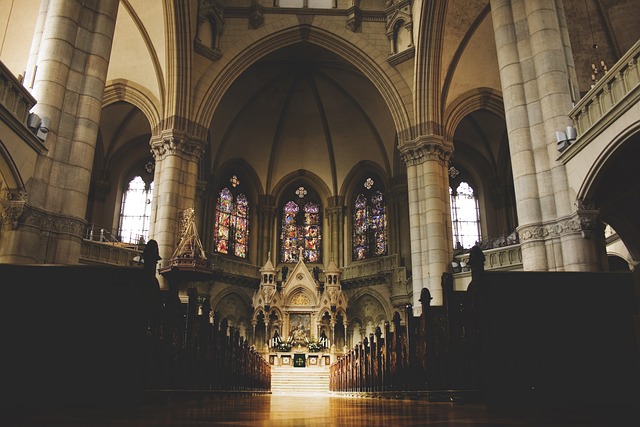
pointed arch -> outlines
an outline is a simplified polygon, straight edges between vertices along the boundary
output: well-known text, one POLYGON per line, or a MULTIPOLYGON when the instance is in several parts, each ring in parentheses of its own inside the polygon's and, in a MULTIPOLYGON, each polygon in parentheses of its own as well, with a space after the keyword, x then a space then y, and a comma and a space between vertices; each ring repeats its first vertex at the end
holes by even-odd
POLYGON ((207 88, 203 101, 196 112, 197 123, 210 123, 217 107, 234 80, 252 65, 266 55, 279 49, 297 43, 312 43, 335 53, 353 65, 368 78, 377 89, 385 101, 395 124, 396 129, 402 140, 412 140, 414 131, 411 126, 410 113, 406 108, 412 104, 410 99, 403 99, 401 93, 410 94, 411 90, 402 78, 397 77, 397 71, 387 63, 385 54, 359 34, 346 32, 336 24, 323 22, 323 28, 307 24, 301 24, 293 16, 286 27, 286 18, 271 22, 253 32, 250 37, 243 39, 243 44, 225 56, 230 59, 222 68, 220 73, 210 82, 202 82, 207 88))
POLYGON ((146 88, 134 82, 123 79, 116 79, 106 83, 102 107, 104 108, 119 101, 123 101, 131 104, 138 108, 145 116, 149 122, 152 133, 160 126, 162 106, 161 102, 146 88))

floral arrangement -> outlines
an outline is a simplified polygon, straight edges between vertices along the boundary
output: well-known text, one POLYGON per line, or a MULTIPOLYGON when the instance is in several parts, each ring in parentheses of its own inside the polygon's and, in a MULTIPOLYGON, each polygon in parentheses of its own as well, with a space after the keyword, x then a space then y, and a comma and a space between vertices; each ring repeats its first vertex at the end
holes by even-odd
POLYGON ((277 347, 277 350, 283 352, 290 352, 291 350, 291 343, 287 342, 280 342, 277 347))
POLYGON ((317 352, 323 349, 323 345, 316 341, 310 341, 308 344, 309 351, 312 352, 317 352))

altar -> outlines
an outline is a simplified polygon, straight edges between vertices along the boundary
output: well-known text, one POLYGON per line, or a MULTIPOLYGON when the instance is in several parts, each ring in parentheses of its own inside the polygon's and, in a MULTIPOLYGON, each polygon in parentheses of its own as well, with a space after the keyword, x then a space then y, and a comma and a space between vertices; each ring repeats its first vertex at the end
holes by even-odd
POLYGON ((346 310, 349 301, 342 291, 339 278, 340 271, 332 260, 324 270, 324 279, 320 275, 320 267, 314 266, 311 270, 306 264, 301 250, 295 267, 283 266, 281 271, 274 267, 269 258, 261 270, 261 280, 259 289, 254 293, 253 302, 254 311, 252 322, 256 347, 273 366, 287 366, 301 368, 329 365, 336 353, 335 338, 336 326, 345 329, 344 334, 339 334, 346 337, 346 310))
POLYGON ((270 365, 275 366, 291 367, 295 368, 320 367, 330 366, 332 362, 331 358, 331 354, 327 353, 295 352, 286 353, 282 352, 270 353, 268 359, 270 365))

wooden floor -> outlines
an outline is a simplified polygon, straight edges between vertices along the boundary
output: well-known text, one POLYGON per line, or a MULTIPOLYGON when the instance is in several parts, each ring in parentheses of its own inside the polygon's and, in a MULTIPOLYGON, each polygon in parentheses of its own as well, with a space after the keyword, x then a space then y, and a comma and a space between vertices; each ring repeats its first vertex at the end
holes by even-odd
POLYGON ((260 395, 212 395, 188 399, 173 398, 134 408, 53 408, 34 410, 3 410, 0 414, 0 424, 4 427, 39 427, 62 426, 69 427, 110 426, 126 427, 135 426, 316 426, 360 426, 364 427, 385 426, 409 427, 414 426, 555 426, 561 427, 610 426, 637 426, 639 418, 637 412, 632 414, 633 418, 619 408, 605 409, 592 405, 588 407, 516 407, 512 406, 492 407, 476 404, 454 403, 432 403, 422 400, 410 400, 344 397, 333 396, 329 394, 297 394, 260 395))

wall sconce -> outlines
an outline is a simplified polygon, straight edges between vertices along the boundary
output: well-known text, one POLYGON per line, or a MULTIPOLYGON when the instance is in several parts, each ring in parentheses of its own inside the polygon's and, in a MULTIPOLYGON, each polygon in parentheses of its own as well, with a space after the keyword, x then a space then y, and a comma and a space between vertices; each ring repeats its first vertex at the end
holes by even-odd
POLYGON ((577 132, 574 126, 567 126, 566 131, 556 131, 557 147, 558 151, 562 152, 577 140, 577 132))

